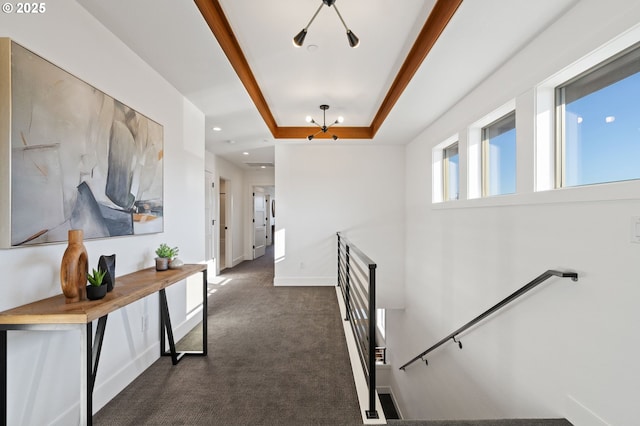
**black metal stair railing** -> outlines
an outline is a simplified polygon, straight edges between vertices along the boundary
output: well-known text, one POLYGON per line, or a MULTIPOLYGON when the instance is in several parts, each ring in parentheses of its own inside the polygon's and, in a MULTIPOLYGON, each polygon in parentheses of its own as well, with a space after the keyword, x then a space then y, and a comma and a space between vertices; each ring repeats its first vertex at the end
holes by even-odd
POLYGON ((369 393, 369 408, 366 412, 367 419, 379 419, 376 407, 376 344, 375 340, 376 330, 376 264, 367 256, 338 232, 337 236, 338 270, 338 285, 340 289, 345 303, 346 311, 345 321, 349 321, 357 344, 360 360, 368 383, 369 393))
POLYGON ((462 350, 462 343, 457 336, 515 300, 548 279, 554 276, 565 278, 570 278, 574 281, 578 281, 578 274, 574 272, 562 272, 554 270, 548 270, 533 280, 470 321, 444 338, 400 367, 401 370, 405 370, 406 367, 419 360, 424 361, 428 366, 428 362, 424 357, 429 353, 449 341, 454 341, 462 350))

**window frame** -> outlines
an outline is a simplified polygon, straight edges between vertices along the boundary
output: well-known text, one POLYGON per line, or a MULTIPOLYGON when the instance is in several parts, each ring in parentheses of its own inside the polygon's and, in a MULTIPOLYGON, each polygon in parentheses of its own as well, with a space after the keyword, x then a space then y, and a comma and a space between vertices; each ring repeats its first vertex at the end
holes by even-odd
MULTIPOLYGON (((444 149, 454 144, 459 143, 459 136, 457 133, 439 143, 432 148, 432 158, 431 169, 432 185, 431 189, 432 195, 432 204, 437 204, 444 203, 447 201, 444 197, 444 164, 445 160, 444 155, 444 149)), ((458 181, 459 199, 461 195, 462 187, 462 169, 460 165, 461 155, 460 144, 459 146, 459 160, 458 181)))
MULTIPOLYGON (((483 190, 483 170, 486 166, 483 167, 484 156, 482 139, 483 139, 482 129, 498 121, 513 112, 517 112, 516 103, 516 99, 512 98, 483 117, 469 125, 467 129, 467 144, 466 149, 467 161, 466 165, 467 169, 467 199, 471 200, 480 199, 496 199, 492 196, 486 196, 483 190)), ((515 192, 506 195, 513 195, 518 193, 517 186, 515 192)), ((519 173, 516 165, 516 175, 519 173)), ((516 121, 516 129, 518 124, 516 121)), ((518 160, 516 153, 516 161, 518 160)))
POLYGON ((482 197, 489 197, 501 195, 509 195, 517 192, 516 183, 517 183, 517 139, 514 140, 516 154, 514 158, 515 162, 514 167, 516 171, 514 175, 515 182, 514 183, 514 191, 508 193, 490 194, 490 186, 491 182, 490 177, 491 166, 490 143, 491 138, 489 136, 490 128, 504 122, 513 121, 513 129, 517 134, 516 123, 516 111, 514 109, 481 128, 481 189, 482 197))
POLYGON ((442 149, 442 181, 443 185, 442 187, 443 201, 456 201, 460 199, 460 156, 459 141, 456 141, 442 149), (453 198, 452 199, 449 193, 450 185, 450 159, 453 155, 449 153, 455 148, 455 153, 458 157, 457 184, 457 197, 453 198))
POLYGON ((555 100, 555 88, 564 83, 610 59, 626 49, 640 42, 640 24, 617 36, 581 57, 575 59, 552 75, 538 83, 534 88, 535 139, 534 178, 533 189, 535 193, 545 193, 545 200, 552 201, 584 201, 634 199, 637 192, 640 188, 640 182, 635 180, 613 182, 600 184, 580 186, 560 187, 556 170, 560 160, 556 141, 557 119, 555 100))
POLYGON ((593 80, 585 82, 584 86, 593 86, 597 87, 575 100, 581 99, 629 77, 640 73, 640 65, 633 67, 634 62, 640 61, 640 41, 610 56, 604 60, 587 68, 568 80, 554 87, 554 103, 555 107, 554 116, 555 121, 554 132, 554 189, 581 187, 602 184, 612 184, 627 181, 640 180, 640 176, 633 178, 581 183, 573 185, 568 185, 566 176, 567 168, 566 106, 567 100, 566 92, 568 87, 586 80, 593 80), (631 73, 625 72, 630 68, 635 70, 631 73), (606 81, 615 79, 607 84, 606 81), (619 74, 613 77, 612 74, 619 74))

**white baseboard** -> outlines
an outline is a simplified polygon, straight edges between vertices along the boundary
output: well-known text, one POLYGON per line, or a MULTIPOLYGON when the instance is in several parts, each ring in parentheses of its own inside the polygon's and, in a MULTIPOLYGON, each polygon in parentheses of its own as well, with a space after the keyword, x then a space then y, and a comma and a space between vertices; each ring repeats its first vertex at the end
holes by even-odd
MULTIPOLYGON (((95 414, 120 392, 159 358, 159 342, 156 342, 146 349, 145 351, 122 367, 119 371, 114 372, 110 377, 103 381, 95 388, 93 396, 93 413, 95 414)), ((78 424, 80 408, 80 400, 69 407, 60 415, 49 424, 56 425, 64 426, 72 424, 78 424)))
POLYGON ((203 307, 201 303, 187 315, 187 319, 182 323, 177 326, 173 326, 174 340, 177 342, 185 336, 199 324, 202 320, 202 313, 203 307))
MULTIPOLYGON (((93 396, 93 413, 95 414, 156 361, 160 356, 160 342, 156 341, 148 347, 140 354, 136 357, 132 359, 119 370, 114 372, 107 378, 96 385, 93 396)), ((199 324, 202 318, 202 305, 189 314, 189 318, 184 321, 180 324, 174 327, 174 337, 175 341, 182 339, 186 334, 199 324)), ((80 402, 69 407, 50 424, 54 425, 62 425, 77 424, 79 416, 80 402)), ((168 361, 167 368, 171 367, 170 361, 168 361)))
POLYGON ((565 411, 564 415, 566 419, 574 425, 587 426, 610 426, 610 424, 605 421, 592 411, 579 402, 573 397, 571 395, 567 395, 565 401, 565 411))
POLYGON ((93 412, 96 413, 123 390, 127 386, 156 361, 160 356, 160 344, 159 341, 151 345, 137 357, 133 359, 119 370, 113 373, 110 377, 103 381, 95 388, 93 396, 93 412))
POLYGON ((337 284, 336 277, 330 276, 321 276, 317 277, 274 277, 274 286, 336 286, 337 284))

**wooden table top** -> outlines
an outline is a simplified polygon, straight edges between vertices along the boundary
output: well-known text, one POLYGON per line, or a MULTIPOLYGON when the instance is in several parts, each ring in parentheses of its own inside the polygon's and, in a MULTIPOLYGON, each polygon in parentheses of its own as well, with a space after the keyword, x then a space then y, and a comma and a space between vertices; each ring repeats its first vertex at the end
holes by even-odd
POLYGON ((0 325, 15 324, 85 324, 154 293, 186 278, 196 273, 207 269, 207 264, 185 264, 182 268, 157 271, 153 267, 117 277, 113 290, 100 300, 87 300, 67 304, 63 294, 44 299, 0 312, 0 325))

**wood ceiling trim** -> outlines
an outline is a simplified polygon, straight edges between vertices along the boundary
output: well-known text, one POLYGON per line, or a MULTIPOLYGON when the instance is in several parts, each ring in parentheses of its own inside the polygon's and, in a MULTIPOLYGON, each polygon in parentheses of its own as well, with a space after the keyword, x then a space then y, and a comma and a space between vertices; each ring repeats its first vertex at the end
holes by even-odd
POLYGON ((438 0, 435 4, 414 44, 406 58, 371 124, 373 137, 377 132, 399 98, 446 27, 463 0, 438 0))
POLYGON ((274 134, 278 126, 271 112, 259 86, 254 76, 226 17, 223 12, 218 0, 194 0, 204 18, 230 62, 272 134, 274 134))
POLYGON ((346 126, 332 127, 325 133, 320 133, 316 135, 316 133, 320 131, 320 127, 302 127, 278 127, 274 138, 279 139, 306 139, 308 135, 315 135, 314 138, 321 139, 330 139, 334 135, 341 139, 372 139, 371 127, 362 127, 346 126))
MULTIPOLYGON (((323 139, 331 138, 332 133, 343 139, 372 139, 380 128, 397 101, 438 39, 463 0, 437 0, 427 20, 387 93, 370 126, 366 127, 332 127, 331 132, 317 135, 316 138, 323 139)), ((282 127, 278 126, 235 36, 218 0, 194 0, 198 8, 247 91, 274 138, 279 139, 306 139, 308 135, 318 132, 318 127, 282 127)))

